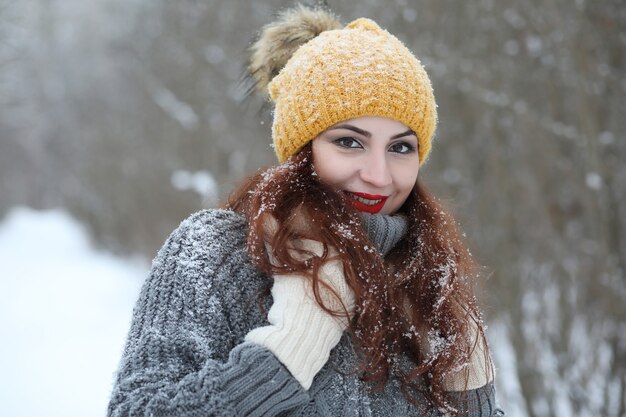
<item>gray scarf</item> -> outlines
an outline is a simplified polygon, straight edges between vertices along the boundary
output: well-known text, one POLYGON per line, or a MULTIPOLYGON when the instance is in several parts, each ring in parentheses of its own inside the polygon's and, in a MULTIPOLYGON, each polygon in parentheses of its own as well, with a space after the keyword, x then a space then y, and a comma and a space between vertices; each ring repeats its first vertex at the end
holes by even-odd
POLYGON ((364 228, 373 244, 374 243, 383 256, 386 256, 389 252, 402 238, 408 230, 408 226, 406 218, 401 215, 390 215, 362 213, 363 223, 364 228))

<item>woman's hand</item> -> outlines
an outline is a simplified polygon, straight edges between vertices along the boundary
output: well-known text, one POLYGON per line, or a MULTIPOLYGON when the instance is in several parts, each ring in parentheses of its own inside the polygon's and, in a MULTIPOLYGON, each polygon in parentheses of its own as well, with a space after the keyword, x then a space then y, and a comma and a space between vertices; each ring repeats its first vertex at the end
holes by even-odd
MULTIPOLYGON (((247 340, 264 346, 273 352, 305 389, 309 389, 314 377, 327 361, 331 350, 338 343, 354 312, 355 305, 354 294, 346 282, 341 261, 333 256, 337 254, 331 247, 328 259, 319 269, 319 295, 324 305, 332 311, 337 312, 337 316, 329 314, 317 303, 310 278, 299 274, 275 275, 272 290, 271 290, 274 302, 267 317, 270 325, 252 330, 246 337, 247 340)), ((316 256, 323 256, 323 243, 307 239, 301 239, 290 243, 293 249, 293 256, 303 256, 302 253, 312 253, 316 256)), ((267 249, 272 261, 271 247, 267 249)), ((269 228, 275 230, 275 224, 271 224, 269 228)))

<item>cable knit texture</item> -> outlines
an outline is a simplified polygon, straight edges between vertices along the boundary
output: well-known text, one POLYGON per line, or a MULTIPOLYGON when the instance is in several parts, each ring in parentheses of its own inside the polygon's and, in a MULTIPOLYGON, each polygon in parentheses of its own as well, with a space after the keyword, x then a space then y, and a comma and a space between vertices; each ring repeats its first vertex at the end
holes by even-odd
MULTIPOLYGON (((272 284, 272 279, 260 272, 250 263, 246 250, 246 222, 240 215, 228 210, 208 210, 197 213, 186 220, 172 233, 155 259, 134 310, 132 322, 108 407, 108 416, 348 416, 418 416, 416 410, 402 397, 398 380, 390 380, 383 392, 371 393, 354 372, 358 362, 350 337, 345 331, 307 391, 270 350, 257 344, 244 341, 246 334, 255 329, 270 325, 259 301, 259 294, 272 284)), ((493 383, 482 387, 463 393, 452 393, 453 402, 470 416, 503 416, 496 404, 493 383)), ((264 308, 268 312, 273 300, 267 299, 264 308)), ((439 410, 432 410, 428 416, 440 416, 439 410)))

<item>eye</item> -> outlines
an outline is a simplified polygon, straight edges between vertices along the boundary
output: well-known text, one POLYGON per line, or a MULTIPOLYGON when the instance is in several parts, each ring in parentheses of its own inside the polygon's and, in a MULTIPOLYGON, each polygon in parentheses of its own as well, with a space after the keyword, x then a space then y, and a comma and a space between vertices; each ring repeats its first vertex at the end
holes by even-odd
POLYGON ((397 142, 393 144, 389 147, 389 151, 392 152, 402 154, 408 154, 412 153, 416 151, 416 147, 412 144, 407 142, 401 141, 403 142, 397 142))
POLYGON ((349 137, 343 137, 336 139, 332 142, 339 146, 343 148, 353 148, 355 149, 362 148, 362 146, 359 141, 358 142, 355 138, 349 137))

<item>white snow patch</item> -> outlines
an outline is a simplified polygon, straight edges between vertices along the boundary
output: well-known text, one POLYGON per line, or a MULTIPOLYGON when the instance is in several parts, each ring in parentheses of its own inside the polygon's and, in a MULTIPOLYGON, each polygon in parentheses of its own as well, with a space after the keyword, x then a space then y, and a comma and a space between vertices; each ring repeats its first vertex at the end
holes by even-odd
POLYGON ((522 392, 518 370, 518 361, 514 347, 511 342, 506 322, 504 321, 498 321, 490 324, 488 331, 488 337, 490 341, 491 351, 497 371, 496 375, 497 397, 506 413, 507 417, 526 417, 529 415, 522 392))
POLYGON ((219 189, 218 184, 213 175, 207 171, 200 171, 192 172, 185 170, 177 170, 172 173, 170 180, 173 187, 179 190, 184 191, 191 190, 201 197, 204 205, 210 205, 216 202, 218 198, 219 189))
POLYGON ((615 140, 613 133, 608 131, 603 131, 598 135, 598 139, 601 144, 604 145, 609 145, 614 144, 615 140))
POLYGON ((219 64, 225 59, 226 55, 221 47, 217 45, 210 45, 205 48, 205 57, 207 61, 212 64, 219 64))
POLYGON ((601 188, 603 183, 602 178, 598 173, 594 172, 590 172, 586 174, 585 181, 587 186, 592 189, 597 190, 601 188))
POLYGON ((540 55, 543 48, 543 43, 542 39, 538 36, 530 35, 525 38, 526 47, 528 51, 531 56, 536 57, 540 55))
POLYGON ((0 346, 0 390, 3 394, 3 415, 15 417, 28 416, 69 417, 104 416, 113 380, 130 322, 132 309, 148 267, 147 262, 136 260, 123 260, 91 248, 87 234, 83 227, 61 210, 40 212, 20 207, 12 210, 0 224, 0 264, 4 267, 0 279, 0 332, 2 339, 0 346))
POLYGON ((185 130, 192 131, 196 130, 199 124, 199 118, 193 109, 190 105, 182 101, 171 91, 165 88, 155 87, 152 92, 152 96, 157 105, 171 117, 179 123, 185 130))

